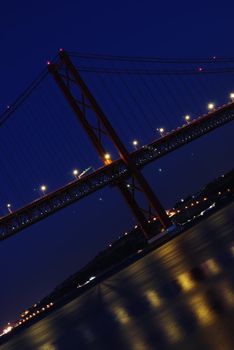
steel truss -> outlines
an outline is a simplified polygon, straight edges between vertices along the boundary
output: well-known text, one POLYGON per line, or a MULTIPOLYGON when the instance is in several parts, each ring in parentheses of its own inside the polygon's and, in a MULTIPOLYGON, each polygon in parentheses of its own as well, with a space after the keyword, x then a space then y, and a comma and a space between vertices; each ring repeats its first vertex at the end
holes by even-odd
MULTIPOLYGON (((39 199, 34 201, 26 206, 0 219, 0 240, 3 240, 47 217, 67 206, 103 188, 108 185, 116 185, 116 181, 123 182, 130 178, 130 173, 122 159, 118 159, 110 164, 102 167, 96 171, 78 180, 76 180, 57 190, 39 199)), ((233 121, 234 117, 234 103, 232 102, 219 108, 212 112, 206 115, 193 120, 188 124, 181 127, 174 131, 170 132, 166 135, 130 154, 132 161, 138 169, 140 169, 152 162, 189 143, 227 123, 233 121)))
POLYGON ((48 66, 49 70, 58 86, 84 129, 103 164, 107 165, 111 163, 111 159, 103 144, 102 140, 105 136, 113 144, 119 155, 125 164, 132 179, 133 187, 130 188, 125 182, 118 181, 116 184, 129 207, 135 216, 146 238, 149 239, 150 229, 146 215, 146 209, 142 209, 136 199, 135 193, 137 189, 143 196, 148 208, 153 208, 148 211, 148 216, 154 210, 163 228, 171 227, 171 222, 167 215, 165 210, 140 171, 135 165, 131 158, 129 153, 110 123, 107 117, 81 77, 79 73, 74 66, 69 56, 65 51, 61 50, 59 54, 59 61, 48 66))

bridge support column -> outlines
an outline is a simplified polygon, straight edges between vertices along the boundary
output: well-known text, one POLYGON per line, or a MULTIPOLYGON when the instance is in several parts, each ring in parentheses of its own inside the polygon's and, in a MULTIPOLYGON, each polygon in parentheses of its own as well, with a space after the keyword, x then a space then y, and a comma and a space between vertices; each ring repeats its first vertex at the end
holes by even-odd
MULTIPOLYGON (((74 66, 66 52, 60 51, 59 55, 60 59, 60 62, 56 64, 49 64, 48 68, 71 107, 89 137, 104 165, 108 165, 111 160, 106 157, 107 153, 100 140, 100 133, 104 133, 112 142, 133 178, 137 181, 137 184, 147 201, 155 211, 161 223, 164 228, 171 226, 171 222, 159 200, 157 198, 146 180, 131 158, 129 153, 115 131, 101 108, 74 66), (91 125, 88 121, 85 114, 85 106, 88 106, 92 111, 98 122, 99 127, 98 132, 91 125), (74 96, 70 84, 75 85, 80 95, 80 101, 77 100, 77 96, 74 96), (65 76, 59 73, 60 68, 65 68, 66 72, 65 76)), ((118 186, 122 194, 135 216, 142 229, 144 234, 147 239, 149 238, 149 226, 146 218, 144 214, 131 193, 124 183, 118 184, 118 186)))

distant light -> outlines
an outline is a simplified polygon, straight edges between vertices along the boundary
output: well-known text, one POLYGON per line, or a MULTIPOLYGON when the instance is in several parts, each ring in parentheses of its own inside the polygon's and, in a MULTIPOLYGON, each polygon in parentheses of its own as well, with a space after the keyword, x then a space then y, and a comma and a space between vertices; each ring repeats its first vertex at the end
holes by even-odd
POLYGON ((233 100, 234 100, 234 92, 230 93, 230 99, 233 100))
POLYGON ((43 193, 44 192, 47 190, 47 186, 45 185, 41 185, 40 189, 43 193))
POLYGON ((111 162, 111 155, 108 153, 107 152, 104 156, 104 161, 106 165, 110 164, 111 162))
POLYGON ((11 204, 9 203, 6 205, 9 213, 11 214, 12 213, 11 204))
POLYGON ((60 47, 59 52, 62 52, 64 50, 61 48, 60 47))
POLYGON ((73 171, 73 175, 76 177, 77 177, 79 173, 78 169, 74 169, 73 171))
POLYGON ((203 71, 203 69, 204 68, 200 67, 198 69, 199 72, 203 71))
POLYGON ((155 129, 161 134, 159 135, 164 136, 165 129, 162 127, 155 129))
POLYGON ((188 122, 189 120, 190 122, 190 116, 189 115, 185 115, 184 119, 188 122))
POLYGON ((184 200, 185 199, 181 198, 181 202, 184 202, 184 200))
POLYGON ((10 332, 13 328, 11 325, 8 325, 3 331, 4 334, 6 334, 10 332))
POLYGON ((130 188, 132 186, 129 184, 127 184, 127 187, 130 188))
POLYGON ((52 63, 49 61, 47 61, 47 65, 50 65, 52 63))
POLYGON ((214 103, 209 103, 207 107, 208 107, 209 110, 213 110, 215 106, 214 103))
POLYGON ((133 140, 132 142, 133 146, 137 146, 138 145, 138 141, 137 140, 133 140))
POLYGON ((111 157, 109 153, 106 153, 104 157, 105 157, 106 160, 109 160, 111 157))

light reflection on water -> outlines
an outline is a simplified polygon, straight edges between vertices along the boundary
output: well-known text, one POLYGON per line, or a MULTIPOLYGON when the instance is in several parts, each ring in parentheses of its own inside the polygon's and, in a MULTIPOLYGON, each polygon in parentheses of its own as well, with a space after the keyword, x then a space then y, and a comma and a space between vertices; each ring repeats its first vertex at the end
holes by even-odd
POLYGON ((148 300, 150 304, 153 308, 157 308, 161 306, 162 305, 162 301, 158 295, 155 290, 151 289, 147 289, 149 290, 146 290, 144 294, 145 294, 146 299, 148 300))
POLYGON ((196 317, 198 322, 198 325, 202 327, 204 326, 208 326, 215 322, 215 314, 207 304, 205 299, 203 295, 201 294, 196 294, 190 298, 189 303, 190 308, 196 317))
POLYGON ((183 274, 178 275, 177 280, 178 281, 181 288, 184 292, 187 292, 191 290, 195 287, 195 283, 191 277, 191 275, 187 272, 181 273, 183 274))
POLYGON ((37 324, 32 325, 30 332, 25 333, 24 336, 27 343, 32 349, 47 350, 56 350, 55 346, 52 343, 53 339, 55 339, 56 335, 56 327, 52 322, 47 319, 44 319, 44 321, 40 323, 40 324, 39 328, 37 324))
POLYGON ((53 344, 47 343, 39 347, 39 350, 56 350, 56 348, 53 344))
POLYGON ((233 204, 202 222, 185 234, 176 238, 95 287, 80 297, 59 309, 21 333, 17 334, 5 345, 0 346, 0 350, 70 350, 77 349, 116 350, 195 349, 233 350, 234 318, 233 312, 234 302, 234 273, 233 264, 234 258, 233 221, 232 214, 234 207, 233 204))
POLYGON ((228 282, 227 282, 223 284, 221 290, 222 295, 225 301, 230 307, 234 306, 234 293, 230 286, 228 282))

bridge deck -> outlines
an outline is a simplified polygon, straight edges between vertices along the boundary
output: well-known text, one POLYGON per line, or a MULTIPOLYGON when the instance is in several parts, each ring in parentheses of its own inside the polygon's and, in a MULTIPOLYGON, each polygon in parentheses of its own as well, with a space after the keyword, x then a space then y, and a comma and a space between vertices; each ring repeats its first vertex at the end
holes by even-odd
MULTIPOLYGON (((67 206, 108 185, 113 185, 118 181, 128 178, 128 171, 122 160, 118 159, 107 166, 101 168, 89 175, 70 183, 54 192, 49 194, 6 216, 0 219, 0 241, 7 238, 67 206)), ((223 106, 216 110, 196 119, 185 125, 170 132, 166 135, 130 154, 138 167, 141 168, 153 161, 169 153, 227 123, 234 119, 234 104, 233 102, 223 106)))

